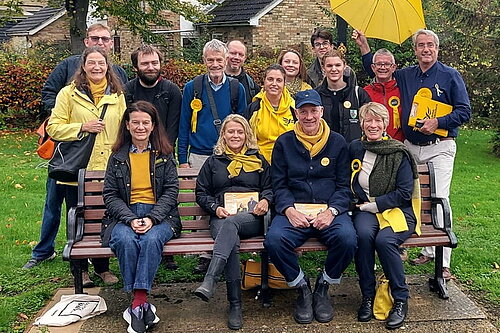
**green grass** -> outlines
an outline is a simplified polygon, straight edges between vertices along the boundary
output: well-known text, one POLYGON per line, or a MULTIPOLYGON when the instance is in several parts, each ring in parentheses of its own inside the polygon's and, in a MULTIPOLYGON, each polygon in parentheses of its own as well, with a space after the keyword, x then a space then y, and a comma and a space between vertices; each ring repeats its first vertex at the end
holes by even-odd
MULTIPOLYGON (((50 298, 57 288, 70 286, 72 282, 67 263, 62 261, 60 255, 54 260, 28 271, 21 270, 22 265, 30 258, 31 248, 38 239, 45 193, 46 169, 38 167, 43 161, 34 153, 36 146, 36 137, 30 133, 20 132, 14 133, 0 132, 0 224, 0 306, 0 332, 22 332, 28 323, 50 298)), ((459 239, 459 247, 454 250, 452 258, 452 270, 462 284, 471 290, 480 291, 486 301, 495 306, 500 306, 500 237, 500 214, 499 210, 500 168, 499 160, 492 156, 488 144, 493 132, 489 131, 463 130, 458 141, 458 149, 453 180, 451 199, 454 216, 454 229, 459 239)), ((173 272, 160 269, 157 276, 157 282, 193 281, 202 277, 190 273, 197 260, 192 257, 176 258, 181 268, 177 271, 173 272)), ((304 268, 311 276, 317 268, 322 267, 323 253, 308 253, 301 257, 304 268)), ((413 267, 406 265, 407 274, 428 273, 432 272, 432 264, 425 267, 413 267)), ((61 254, 65 242, 65 231, 63 222, 56 243, 56 251, 61 254)), ((116 259, 112 259, 112 270, 118 272, 116 259)), ((412 249, 410 255, 414 256, 418 253, 418 249, 412 249)), ((348 275, 355 274, 352 266, 348 270, 348 275)))

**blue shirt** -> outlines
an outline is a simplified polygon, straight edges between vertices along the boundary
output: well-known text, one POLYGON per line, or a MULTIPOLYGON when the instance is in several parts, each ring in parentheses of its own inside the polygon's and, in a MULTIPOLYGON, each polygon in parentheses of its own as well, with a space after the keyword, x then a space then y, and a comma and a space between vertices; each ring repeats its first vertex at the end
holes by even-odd
MULTIPOLYGON (((401 96, 402 116, 402 128, 405 136, 410 142, 415 144, 430 141, 440 137, 436 134, 426 135, 408 126, 408 120, 412 105, 413 99, 419 89, 425 87, 430 89, 432 93, 432 99, 444 103, 451 105, 453 109, 451 113, 443 117, 438 117, 438 128, 448 130, 448 136, 457 138, 459 126, 467 122, 471 117, 471 111, 470 102, 464 81, 458 71, 437 61, 432 67, 425 72, 422 71, 418 65, 410 66, 396 71, 394 75, 399 87, 401 96)), ((374 74, 370 67, 373 55, 369 53, 363 56, 363 65, 368 74, 374 78, 374 74)))

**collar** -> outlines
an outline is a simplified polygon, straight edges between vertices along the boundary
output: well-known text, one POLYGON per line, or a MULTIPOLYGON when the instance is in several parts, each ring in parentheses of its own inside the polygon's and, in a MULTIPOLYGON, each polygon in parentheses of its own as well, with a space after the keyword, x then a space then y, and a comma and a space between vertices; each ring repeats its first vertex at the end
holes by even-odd
MULTIPOLYGON (((132 143, 131 143, 129 151, 131 153, 139 153, 139 151, 137 147, 132 143)), ((152 143, 148 142, 148 147, 147 145, 146 149, 142 152, 151 151, 151 144, 152 143)))
POLYGON ((211 79, 209 74, 207 72, 207 75, 208 81, 211 87, 214 91, 218 91, 223 86, 227 79, 227 77, 225 73, 223 71, 223 76, 222 80, 220 84, 215 84, 211 79))
POLYGON ((417 69, 417 72, 418 76, 423 77, 428 77, 434 72, 438 69, 437 68, 439 61, 437 61, 426 71, 424 73, 419 65, 416 65, 417 69))

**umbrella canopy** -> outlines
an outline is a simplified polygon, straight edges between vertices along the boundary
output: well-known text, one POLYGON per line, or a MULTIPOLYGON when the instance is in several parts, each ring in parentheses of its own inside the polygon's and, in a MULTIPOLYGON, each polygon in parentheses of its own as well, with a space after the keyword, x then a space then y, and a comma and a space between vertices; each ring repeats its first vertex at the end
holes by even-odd
POLYGON ((330 0, 331 8, 333 12, 340 16, 350 25, 354 28, 362 31, 368 37, 376 38, 385 40, 400 44, 418 30, 425 27, 425 24, 421 0, 330 0))

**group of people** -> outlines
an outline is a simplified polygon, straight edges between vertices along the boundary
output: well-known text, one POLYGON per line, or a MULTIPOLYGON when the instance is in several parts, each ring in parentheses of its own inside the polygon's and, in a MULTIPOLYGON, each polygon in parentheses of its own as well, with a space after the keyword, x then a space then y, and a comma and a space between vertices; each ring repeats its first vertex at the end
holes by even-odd
MULTIPOLYGON (((210 230, 215 241, 213 253, 199 259, 206 271, 203 282, 193 293, 205 301, 210 300, 224 271, 229 305, 228 328, 237 329, 243 326, 239 253, 240 239, 264 234, 262 216, 270 212, 273 219, 264 243, 272 261, 291 287, 297 288, 298 296, 293 316, 298 323, 327 322, 333 319, 333 308, 328 292, 330 284, 339 284, 343 272, 354 258, 362 295, 358 321, 371 321, 376 285, 374 267, 376 251, 390 284, 394 304, 385 324, 390 329, 401 327, 407 315, 409 292, 398 247, 414 233, 420 234, 417 164, 432 161, 437 173, 437 196, 448 198, 458 126, 470 119, 471 111, 464 83, 457 71, 437 61, 439 38, 430 30, 419 30, 414 37, 414 50, 419 64, 397 71, 393 55, 383 48, 372 55, 363 32, 355 31, 353 37, 361 48, 365 69, 376 79, 364 89, 357 86, 355 72, 347 65, 343 54, 335 49, 332 35, 326 30, 317 28, 310 39, 316 59, 307 71, 300 53, 294 50, 280 52, 278 63, 265 69, 262 89, 243 68, 247 47, 240 41, 222 42, 215 39, 205 43, 202 59, 208 71, 185 84, 182 93, 176 85, 160 75, 162 55, 154 46, 142 45, 130 56, 138 77, 129 82, 122 68, 110 63, 108 54, 113 44, 109 28, 100 24, 88 27, 84 54, 64 59, 50 75, 42 91, 44 109, 50 116, 47 131, 57 141, 78 140, 91 133, 98 133, 87 170, 105 170, 104 198, 109 239, 103 239, 117 256, 125 290, 133 293, 132 301, 123 314, 130 332, 144 332, 159 321, 155 307, 147 298, 162 257, 163 244, 180 235, 181 225, 177 208, 178 182, 176 166, 200 169, 196 184, 196 201, 210 216, 210 230), (413 98, 421 86, 431 88, 434 99, 454 107, 449 115, 436 119, 424 119, 416 130, 407 125, 413 98), (311 237, 316 237, 328 247, 328 255, 312 291, 310 282, 300 267, 294 250, 311 237), (224 193, 257 192, 252 211, 243 210, 232 216, 224 206, 224 193), (314 216, 302 212, 296 204, 322 204, 323 208, 314 216), (448 130, 448 137, 440 137, 433 133, 438 128, 448 130), (173 152, 177 143, 177 162, 173 152)), ((77 205, 77 188, 75 183, 59 183, 49 177, 40 240, 24 268, 28 269, 55 257, 54 242, 60 222, 61 205, 65 199, 67 210, 77 205)), ((94 259, 94 273, 109 285, 118 282, 106 259, 94 259)), ((86 261, 73 261, 70 266, 82 265, 84 288, 93 285, 86 261)), ((432 260, 432 249, 427 249, 412 264, 422 264, 432 260)), ((450 278, 448 254, 443 272, 450 278)), ((176 267, 170 256, 165 263, 168 267, 176 267)))

